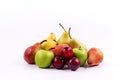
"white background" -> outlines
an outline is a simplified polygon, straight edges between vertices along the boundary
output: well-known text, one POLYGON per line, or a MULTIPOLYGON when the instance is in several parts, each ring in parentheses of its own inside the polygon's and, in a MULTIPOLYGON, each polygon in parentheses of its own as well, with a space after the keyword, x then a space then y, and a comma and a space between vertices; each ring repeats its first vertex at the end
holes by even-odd
POLYGON ((42 80, 40 79, 49 80, 62 80, 66 79, 71 80, 105 80, 103 79, 110 80, 115 80, 119 78, 118 76, 120 72, 119 53, 119 38, 120 16, 120 4, 119 0, 42 0, 0 0, 0 80, 17 80, 42 80), (35 43, 40 41, 48 36, 50 32, 54 32, 56 34, 57 38, 62 34, 63 30, 57 25, 61 22, 67 30, 70 26, 72 28, 71 31, 71 35, 76 38, 85 43, 88 47, 89 48, 93 47, 97 47, 101 49, 104 53, 104 59, 102 63, 98 66, 90 68, 80 68, 76 71, 75 72, 68 70, 45 69, 41 69, 34 65, 30 65, 25 62, 23 58, 23 54, 25 49, 29 46, 35 43))

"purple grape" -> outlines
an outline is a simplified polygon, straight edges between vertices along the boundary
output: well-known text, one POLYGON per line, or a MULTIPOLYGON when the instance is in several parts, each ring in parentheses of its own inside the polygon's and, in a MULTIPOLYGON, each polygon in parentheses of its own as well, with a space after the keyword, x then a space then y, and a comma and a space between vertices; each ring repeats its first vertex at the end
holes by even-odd
POLYGON ((73 58, 69 60, 68 64, 68 68, 72 70, 73 71, 77 70, 80 66, 80 61, 75 57, 73 57, 73 58))
POLYGON ((55 56, 57 57, 54 58, 53 65, 56 69, 62 69, 63 68, 65 64, 63 59, 62 58, 62 57, 55 56))
POLYGON ((71 47, 67 47, 63 48, 62 52, 61 50, 62 56, 63 58, 68 61, 69 60, 72 58, 73 58, 74 54, 73 55, 73 51, 71 47))

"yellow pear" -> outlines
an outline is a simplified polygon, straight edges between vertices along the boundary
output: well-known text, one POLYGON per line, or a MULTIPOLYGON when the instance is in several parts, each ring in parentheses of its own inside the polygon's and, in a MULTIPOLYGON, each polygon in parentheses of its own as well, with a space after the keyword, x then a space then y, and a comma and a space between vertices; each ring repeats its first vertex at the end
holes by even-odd
MULTIPOLYGON (((61 44, 69 44, 70 39, 69 32, 68 30, 67 32, 61 24, 59 24, 63 29, 64 31, 60 38, 58 40, 58 45, 61 44)), ((70 31, 70 28, 69 29, 70 31)))
POLYGON ((46 50, 50 50, 50 49, 55 47, 57 45, 56 38, 55 34, 54 33, 50 33, 48 37, 44 40, 41 42, 41 48, 46 50))
POLYGON ((48 40, 44 42, 41 44, 42 49, 49 50, 50 50, 50 49, 55 47, 57 43, 55 41, 51 40, 48 40))
POLYGON ((52 40, 56 41, 56 37, 54 33, 52 31, 46 39, 47 40, 52 40))

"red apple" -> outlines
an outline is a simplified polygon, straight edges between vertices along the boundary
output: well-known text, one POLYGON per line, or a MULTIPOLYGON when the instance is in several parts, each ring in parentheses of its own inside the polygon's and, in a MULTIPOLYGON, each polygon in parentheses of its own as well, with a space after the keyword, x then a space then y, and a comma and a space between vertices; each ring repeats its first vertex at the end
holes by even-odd
POLYGON ((64 47, 68 47, 68 45, 66 44, 59 44, 61 45, 56 45, 52 50, 52 51, 55 55, 56 56, 61 56, 61 51, 62 51, 64 47))
POLYGON ((91 48, 88 52, 88 58, 87 62, 89 66, 96 66, 100 64, 103 60, 103 52, 98 48, 91 48))
POLYGON ((35 60, 34 60, 36 52, 40 49, 40 43, 35 43, 35 44, 27 48, 24 53, 24 59, 27 63, 32 64, 36 63, 35 62, 35 60))
POLYGON ((41 49, 41 44, 38 42, 36 43, 32 46, 36 46, 35 47, 34 53, 38 52, 37 51, 41 49))

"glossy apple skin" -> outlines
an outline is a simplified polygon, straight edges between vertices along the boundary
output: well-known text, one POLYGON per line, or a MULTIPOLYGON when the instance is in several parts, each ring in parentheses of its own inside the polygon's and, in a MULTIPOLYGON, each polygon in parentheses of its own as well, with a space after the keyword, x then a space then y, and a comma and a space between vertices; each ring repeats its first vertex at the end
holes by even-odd
POLYGON ((87 62, 89 66, 96 66, 100 64, 103 60, 103 52, 98 48, 91 48, 88 52, 88 58, 87 62))
POLYGON ((34 53, 38 52, 37 51, 41 49, 41 44, 38 42, 36 43, 32 46, 36 46, 35 47, 34 53))
POLYGON ((59 44, 61 45, 57 45, 51 50, 55 55, 56 56, 61 56, 61 52, 64 47, 70 47, 66 44, 59 44))
POLYGON ((34 61, 35 52, 34 54, 35 48, 35 46, 31 46, 27 48, 24 53, 24 59, 27 63, 32 64, 36 63, 34 61))
POLYGON ((88 54, 86 50, 82 48, 74 48, 73 51, 75 56, 79 59, 80 62, 80 66, 84 66, 85 62, 86 63, 88 56, 88 54))
POLYGON ((34 60, 36 52, 40 49, 40 43, 35 43, 35 44, 27 48, 24 53, 24 59, 27 63, 32 64, 36 63, 35 62, 34 60))
POLYGON ((51 67, 50 66, 54 58, 54 53, 50 51, 44 50, 41 50, 37 51, 37 52, 35 56, 35 63, 38 67, 43 68, 51 67))

